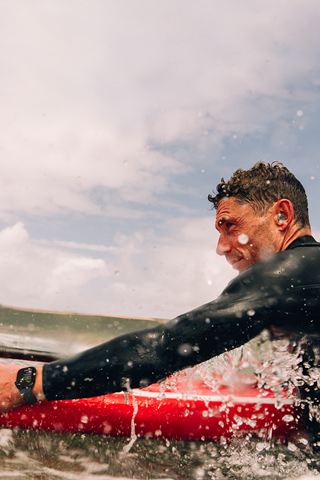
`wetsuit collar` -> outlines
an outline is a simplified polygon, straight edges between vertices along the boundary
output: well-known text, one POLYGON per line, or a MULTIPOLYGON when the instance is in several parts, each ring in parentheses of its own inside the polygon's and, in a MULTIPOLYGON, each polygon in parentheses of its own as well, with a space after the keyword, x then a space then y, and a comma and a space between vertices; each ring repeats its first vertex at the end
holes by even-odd
POLYGON ((307 236, 302 236, 293 241, 287 248, 286 250, 288 250, 301 246, 311 244, 317 244, 316 240, 311 236, 309 235, 305 235, 307 236))

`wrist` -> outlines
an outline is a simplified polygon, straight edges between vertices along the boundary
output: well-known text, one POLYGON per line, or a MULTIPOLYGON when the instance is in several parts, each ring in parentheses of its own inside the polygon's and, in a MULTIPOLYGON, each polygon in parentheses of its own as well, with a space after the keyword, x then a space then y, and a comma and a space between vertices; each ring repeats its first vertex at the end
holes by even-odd
POLYGON ((42 366, 37 368, 31 366, 21 368, 17 373, 15 384, 16 390, 18 390, 23 402, 32 403, 43 400, 45 400, 45 395, 43 394, 42 383, 42 366))
POLYGON ((32 389, 33 394, 34 394, 38 401, 46 400, 46 398, 43 391, 43 385, 42 376, 43 366, 41 366, 36 368, 36 376, 34 385, 32 389))

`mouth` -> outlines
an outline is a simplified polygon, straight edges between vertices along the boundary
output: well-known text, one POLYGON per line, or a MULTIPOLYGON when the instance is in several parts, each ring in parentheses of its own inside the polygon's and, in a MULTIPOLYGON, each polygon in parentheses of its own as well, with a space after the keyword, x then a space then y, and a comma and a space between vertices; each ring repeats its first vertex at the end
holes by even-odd
POLYGON ((232 266, 233 269, 239 270, 240 264, 239 266, 239 261, 240 263, 242 259, 243 261, 243 257, 241 257, 237 259, 227 259, 228 263, 232 266))

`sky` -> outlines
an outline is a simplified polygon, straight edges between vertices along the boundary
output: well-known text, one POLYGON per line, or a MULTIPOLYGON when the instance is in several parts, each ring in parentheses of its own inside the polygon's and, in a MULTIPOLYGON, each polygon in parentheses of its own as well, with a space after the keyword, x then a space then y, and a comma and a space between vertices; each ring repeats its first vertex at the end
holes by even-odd
POLYGON ((0 0, 0 304, 39 309, 159 318, 171 318, 216 298, 235 274, 223 258, 216 256, 217 233, 214 227, 215 214, 206 199, 223 177, 229 178, 237 168, 249 168, 259 160, 283 162, 302 182, 308 193, 313 232, 320 240, 320 218, 318 212, 320 180, 319 135, 320 113, 320 3, 315 0, 224 0, 153 0, 40 0, 0 0))

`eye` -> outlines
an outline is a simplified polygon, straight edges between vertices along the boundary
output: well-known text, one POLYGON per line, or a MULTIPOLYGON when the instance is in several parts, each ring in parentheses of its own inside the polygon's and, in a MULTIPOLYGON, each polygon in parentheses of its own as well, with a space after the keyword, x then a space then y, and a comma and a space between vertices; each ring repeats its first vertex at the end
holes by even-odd
POLYGON ((227 229, 229 229, 233 226, 236 224, 234 224, 229 222, 227 223, 226 224, 227 229))

